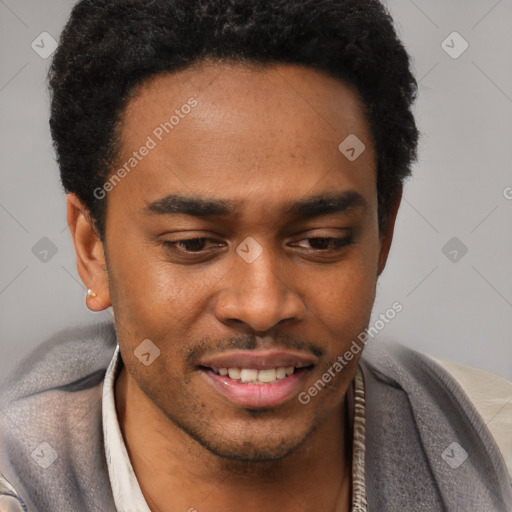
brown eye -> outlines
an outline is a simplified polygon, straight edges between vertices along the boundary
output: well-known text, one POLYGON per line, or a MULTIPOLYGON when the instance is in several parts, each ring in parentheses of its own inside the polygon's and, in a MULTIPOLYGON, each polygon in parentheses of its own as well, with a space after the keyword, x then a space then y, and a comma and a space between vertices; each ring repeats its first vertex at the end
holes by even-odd
POLYGON ((164 246, 168 247, 172 249, 176 249, 176 248, 185 252, 195 253, 196 252, 200 252, 205 249, 205 246, 208 241, 214 242, 214 240, 204 237, 200 238, 196 238, 174 241, 163 241, 164 246))
POLYGON ((312 249, 322 251, 335 251, 347 246, 352 243, 352 237, 351 236, 342 238, 330 237, 320 237, 308 238, 303 240, 307 241, 312 249))

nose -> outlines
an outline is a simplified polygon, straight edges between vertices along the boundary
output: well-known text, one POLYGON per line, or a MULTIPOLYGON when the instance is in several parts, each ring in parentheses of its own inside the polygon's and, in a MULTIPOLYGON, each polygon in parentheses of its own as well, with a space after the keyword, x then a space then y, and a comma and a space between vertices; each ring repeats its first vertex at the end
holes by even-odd
POLYGON ((215 306, 215 314, 218 320, 231 327, 243 326, 253 331, 264 332, 285 321, 298 321, 303 319, 305 314, 305 305, 298 291, 296 276, 290 275, 291 268, 285 274, 282 261, 278 266, 270 250, 264 249, 257 259, 249 263, 237 255, 235 262, 229 273, 223 280, 224 288, 217 295, 215 306))

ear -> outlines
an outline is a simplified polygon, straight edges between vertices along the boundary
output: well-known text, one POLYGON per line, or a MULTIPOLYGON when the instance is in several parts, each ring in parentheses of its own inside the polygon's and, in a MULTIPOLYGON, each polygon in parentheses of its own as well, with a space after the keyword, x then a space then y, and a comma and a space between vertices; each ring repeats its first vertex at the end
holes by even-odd
POLYGON ((393 195, 388 212, 385 215, 382 221, 380 231, 380 243, 381 247, 379 256, 378 271, 377 276, 380 276, 384 269, 386 264, 392 242, 395 224, 398 211, 401 203, 403 189, 401 185, 393 195))
POLYGON ((81 279, 87 289, 91 289, 95 294, 86 298, 86 305, 92 311, 102 311, 111 305, 108 276, 104 247, 94 226, 87 209, 74 193, 68 193, 67 198, 67 220, 74 245, 77 259, 77 269, 81 279))

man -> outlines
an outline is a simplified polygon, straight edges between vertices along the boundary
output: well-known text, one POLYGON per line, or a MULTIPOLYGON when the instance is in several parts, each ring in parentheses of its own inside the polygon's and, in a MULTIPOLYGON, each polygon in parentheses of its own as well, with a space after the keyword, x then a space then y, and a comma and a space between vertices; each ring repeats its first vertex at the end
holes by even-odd
MULTIPOLYGON (((76 251, 78 272, 87 289, 87 308, 97 312, 112 306, 116 324, 100 324, 91 329, 61 332, 20 367, 3 393, 0 470, 3 475, 5 505, 38 512, 61 511, 273 511, 512 510, 512 487, 498 442, 459 383, 435 361, 399 346, 367 342, 377 280, 386 265, 404 181, 416 156, 418 133, 410 108, 417 90, 406 53, 396 36, 390 16, 377 0, 354 1, 84 0, 76 5, 64 30, 49 73, 52 96, 50 124, 67 198, 68 222, 76 251)), ((387 322, 402 310, 398 301, 379 317, 387 322)))

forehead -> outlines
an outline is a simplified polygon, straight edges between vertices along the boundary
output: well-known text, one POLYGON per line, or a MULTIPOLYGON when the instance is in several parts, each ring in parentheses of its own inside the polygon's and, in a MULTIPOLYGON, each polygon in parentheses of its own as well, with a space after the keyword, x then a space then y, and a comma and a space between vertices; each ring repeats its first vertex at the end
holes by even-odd
POLYGON ((376 159, 370 131, 359 95, 352 86, 325 73, 300 66, 276 64, 271 66, 225 63, 206 61, 177 72, 157 75, 144 82, 134 92, 123 113, 120 125, 120 153, 114 171, 124 167, 123 179, 110 194, 109 201, 129 200, 141 206, 171 193, 222 198, 232 201, 268 205, 310 194, 315 195, 335 188, 341 190, 356 189, 370 202, 375 193, 376 159), (347 146, 355 146, 356 152, 364 149, 357 159, 351 160, 344 151, 347 146))

